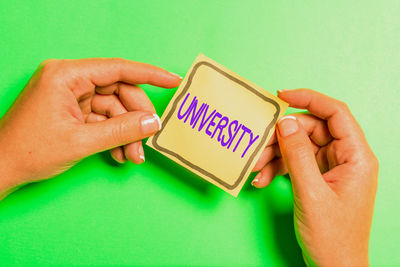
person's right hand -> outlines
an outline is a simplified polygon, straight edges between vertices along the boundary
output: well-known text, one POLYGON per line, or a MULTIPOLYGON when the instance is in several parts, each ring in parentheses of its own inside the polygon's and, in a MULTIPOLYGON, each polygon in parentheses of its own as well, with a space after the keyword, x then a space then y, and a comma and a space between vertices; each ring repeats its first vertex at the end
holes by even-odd
POLYGON ((276 134, 265 148, 253 171, 260 171, 251 184, 260 188, 268 185, 274 177, 288 172, 291 178, 294 197, 294 221, 297 238, 307 264, 322 266, 368 266, 368 245, 378 178, 378 161, 368 144, 362 131, 346 104, 323 94, 307 89, 283 90, 279 92, 279 97, 295 108, 306 109, 312 114, 304 114, 298 113, 283 117, 278 123, 276 134))

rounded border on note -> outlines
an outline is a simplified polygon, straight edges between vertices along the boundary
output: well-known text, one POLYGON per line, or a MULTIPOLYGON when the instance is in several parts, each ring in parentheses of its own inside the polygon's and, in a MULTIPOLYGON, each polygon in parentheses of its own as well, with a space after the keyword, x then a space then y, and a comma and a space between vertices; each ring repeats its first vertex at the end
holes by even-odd
POLYGON ((278 118, 280 111, 280 107, 278 103, 272 99, 264 95, 254 88, 248 84, 227 73, 223 70, 209 62, 201 61, 196 64, 192 69, 186 84, 184 88, 177 98, 174 100, 173 105, 171 109, 165 118, 163 122, 163 129, 176 110, 177 106, 179 102, 187 92, 192 82, 194 76, 199 67, 203 65, 211 68, 223 75, 229 79, 237 83, 265 101, 271 103, 276 109, 273 119, 268 125, 261 139, 260 143, 253 152, 239 176, 237 180, 233 184, 229 184, 224 181, 211 173, 192 163, 178 154, 170 150, 159 145, 157 142, 158 137, 162 134, 162 130, 155 134, 152 140, 152 145, 157 149, 176 158, 183 163, 194 169, 218 183, 228 189, 231 190, 235 189, 241 182, 244 178, 244 176, 248 170, 249 167, 254 158, 263 146, 270 131, 275 124, 278 118))

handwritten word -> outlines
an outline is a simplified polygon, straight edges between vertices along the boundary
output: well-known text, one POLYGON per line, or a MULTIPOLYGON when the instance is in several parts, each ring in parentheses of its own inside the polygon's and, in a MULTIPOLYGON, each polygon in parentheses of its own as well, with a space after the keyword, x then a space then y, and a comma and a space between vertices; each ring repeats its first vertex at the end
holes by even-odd
POLYGON ((241 156, 242 159, 248 150, 255 142, 259 138, 259 134, 255 136, 251 130, 242 123, 237 120, 232 120, 227 116, 220 113, 215 109, 209 114, 209 105, 206 103, 199 104, 196 96, 194 96, 189 106, 183 114, 182 111, 190 94, 188 92, 185 98, 181 105, 177 114, 178 119, 183 121, 185 123, 190 119, 189 123, 193 130, 196 128, 200 133, 204 128, 204 133, 211 137, 212 140, 217 135, 216 139, 222 147, 226 147, 228 149, 233 148, 232 152, 235 152, 241 142, 246 135, 249 135, 249 140, 241 156))

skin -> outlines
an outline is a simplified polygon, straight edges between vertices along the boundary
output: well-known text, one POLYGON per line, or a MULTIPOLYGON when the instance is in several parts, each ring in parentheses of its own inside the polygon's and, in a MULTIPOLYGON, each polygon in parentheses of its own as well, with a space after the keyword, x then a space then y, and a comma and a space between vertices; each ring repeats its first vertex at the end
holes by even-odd
MULTIPOLYGON (((47 60, 41 64, 13 105, 0 121, 0 199, 24 184, 53 177, 67 170, 77 162, 90 155, 110 149, 114 159, 122 163, 128 160, 138 164, 143 163, 144 157, 141 140, 156 133, 161 126, 154 115, 155 109, 146 95, 136 84, 149 84, 166 88, 177 87, 182 78, 152 65, 115 58, 111 59, 98 58, 77 60, 47 60)), ((296 234, 306 262, 311 265, 326 266, 368 266, 368 242, 377 185, 378 163, 365 138, 361 129, 345 104, 332 98, 307 89, 281 91, 278 96, 296 108, 306 109, 312 114, 294 114, 295 119, 288 117, 280 120, 275 134, 263 152, 254 169, 259 172, 252 184, 259 188, 267 186, 276 175, 289 173, 292 181, 294 196, 294 219, 296 234)))
POLYGON ((278 126, 274 136, 264 150, 254 169, 259 172, 252 183, 257 188, 267 187, 275 176, 289 173, 292 183, 294 198, 294 224, 297 239, 303 252, 304 259, 308 265, 323 266, 369 266, 368 252, 369 238, 376 192, 379 166, 378 161, 368 144, 362 131, 346 104, 323 94, 307 89, 281 90, 278 95, 281 99, 289 103, 291 107, 308 110, 310 114, 299 113, 284 117, 278 122, 278 126))
POLYGON ((119 162, 131 161, 139 165, 145 160, 141 140, 156 133, 160 128, 160 124, 154 116, 155 110, 151 102, 144 92, 137 84, 149 84, 166 88, 173 88, 180 84, 182 77, 152 65, 115 58, 97 58, 95 59, 67 60, 45 60, 38 68, 16 101, 0 121, 0 199, 24 184, 49 178, 65 171, 82 159, 90 155, 110 149, 112 157, 119 162))

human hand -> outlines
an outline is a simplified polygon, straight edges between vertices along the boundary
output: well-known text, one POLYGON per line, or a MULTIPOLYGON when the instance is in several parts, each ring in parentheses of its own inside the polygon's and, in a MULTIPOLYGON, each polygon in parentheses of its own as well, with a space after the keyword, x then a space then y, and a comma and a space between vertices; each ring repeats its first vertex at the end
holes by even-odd
POLYGON ((137 84, 150 84, 161 87, 170 88, 178 86, 181 80, 179 76, 157 67, 148 64, 119 59, 95 58, 97 59, 65 60, 47 60, 41 64, 13 105, 0 121, 0 198, 17 186, 30 182, 52 177, 68 169, 81 159, 92 154, 110 149, 113 158, 119 162, 131 161, 138 164, 144 161, 144 154, 141 139, 152 135, 160 129, 161 123, 150 100, 137 84))
POLYGON ((322 266, 368 266, 368 250, 369 236, 377 187, 378 169, 378 161, 368 144, 360 127, 348 108, 344 103, 317 92, 305 89, 279 91, 278 96, 295 108, 306 109, 312 114, 293 114, 283 117, 278 123, 277 132, 263 152, 253 171, 260 171, 252 182, 254 186, 259 188, 267 186, 276 175, 290 174, 294 196, 294 224, 298 242, 302 249, 305 260, 308 264, 322 266))

